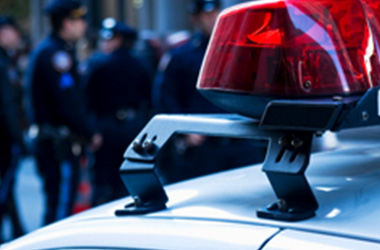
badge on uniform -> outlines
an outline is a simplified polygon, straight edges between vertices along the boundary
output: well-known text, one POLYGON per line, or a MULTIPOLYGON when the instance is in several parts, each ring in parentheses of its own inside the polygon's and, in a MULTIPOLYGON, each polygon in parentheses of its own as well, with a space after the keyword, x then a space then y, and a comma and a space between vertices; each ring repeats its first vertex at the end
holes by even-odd
POLYGON ((60 78, 59 82, 59 86, 61 90, 73 87, 75 84, 75 82, 73 78, 70 73, 64 73, 60 78))
POLYGON ((53 68, 60 73, 64 73, 70 70, 73 64, 73 62, 72 58, 67 52, 63 51, 58 51, 53 55, 52 60, 53 68))

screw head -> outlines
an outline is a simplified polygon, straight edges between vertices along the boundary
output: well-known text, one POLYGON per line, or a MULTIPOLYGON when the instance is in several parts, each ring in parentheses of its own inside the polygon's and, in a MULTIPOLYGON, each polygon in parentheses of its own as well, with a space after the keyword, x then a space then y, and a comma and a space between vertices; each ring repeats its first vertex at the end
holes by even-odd
POLYGON ((149 139, 148 139, 143 143, 142 147, 145 151, 146 149, 146 152, 150 153, 154 153, 153 152, 155 148, 155 145, 153 141, 149 139))
POLYGON ((322 137, 324 133, 323 131, 318 131, 314 134, 318 137, 322 137))
POLYGON ((367 111, 363 111, 362 114, 362 119, 363 121, 367 121, 369 119, 369 115, 367 111))
POLYGON ((279 201, 278 199, 277 206, 278 204, 278 209, 281 211, 287 211, 288 209, 288 205, 286 201, 282 199, 280 199, 279 201))
POLYGON ((279 145, 283 146, 283 147, 288 145, 289 144, 289 140, 288 140, 287 136, 283 136, 279 138, 278 143, 279 145))
POLYGON ((291 144, 294 148, 298 148, 302 146, 304 143, 304 141, 302 139, 298 138, 294 138, 293 140, 292 138, 291 144))
POLYGON ((133 198, 135 206, 138 207, 143 205, 143 203, 140 197, 138 196, 134 196, 133 198))
POLYGON ((303 87, 306 89, 310 89, 312 86, 312 82, 309 80, 308 80, 304 82, 303 87))
POLYGON ((132 148, 135 152, 140 153, 142 150, 142 146, 140 141, 139 140, 135 140, 134 142, 133 140, 132 147, 132 148))
POLYGON ((343 101, 343 97, 341 96, 333 96, 332 99, 334 101, 343 101))

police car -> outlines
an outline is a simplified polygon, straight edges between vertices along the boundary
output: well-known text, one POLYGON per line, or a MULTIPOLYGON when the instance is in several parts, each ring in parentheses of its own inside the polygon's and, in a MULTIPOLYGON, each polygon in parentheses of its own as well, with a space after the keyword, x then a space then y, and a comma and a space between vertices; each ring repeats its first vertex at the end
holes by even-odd
POLYGON ((241 115, 159 115, 152 119, 125 152, 125 161, 119 171, 131 196, 88 211, 41 229, 10 243, 3 245, 1 249, 258 249, 266 250, 309 249, 380 249, 380 152, 380 4, 375 0, 285 0, 273 0, 247 3, 225 10, 220 16, 204 61, 197 88, 211 100, 228 110, 241 115), (190 133, 268 141, 268 149, 265 161, 261 164, 243 167, 194 179, 163 187, 155 167, 156 157, 169 138, 175 133, 190 133))

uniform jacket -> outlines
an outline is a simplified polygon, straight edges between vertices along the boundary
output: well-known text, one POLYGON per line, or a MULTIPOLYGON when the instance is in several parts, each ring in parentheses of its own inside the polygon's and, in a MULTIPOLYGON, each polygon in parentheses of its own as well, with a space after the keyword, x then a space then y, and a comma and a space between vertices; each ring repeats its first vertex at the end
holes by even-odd
POLYGON ((185 44, 171 50, 165 55, 161 61, 159 70, 155 78, 154 86, 153 99, 157 112, 180 113, 217 113, 222 112, 221 110, 212 104, 197 92, 196 87, 197 79, 206 50, 208 44, 209 38, 199 33, 197 33, 185 44))
POLYGON ((51 33, 39 46, 33 53, 30 65, 30 70, 28 76, 28 92, 32 108, 31 113, 34 122, 38 125, 49 125, 55 127, 65 126, 74 134, 90 138, 95 132, 95 130, 89 121, 86 111, 83 92, 80 86, 77 68, 77 63, 73 45, 67 43, 56 35, 51 33))
POLYGON ((11 62, 9 57, 4 49, 0 48, 0 136, 2 140, 2 145, 8 145, 14 143, 22 145, 22 130, 17 110, 17 106, 13 89, 10 82, 10 78, 11 62))
POLYGON ((151 80, 148 72, 140 61, 136 57, 132 56, 128 48, 121 47, 108 55, 99 56, 95 58, 96 62, 89 63, 94 67, 89 69, 88 81, 86 85, 86 91, 88 98, 90 108, 98 117, 111 116, 121 109, 133 109, 137 111, 143 106, 147 107, 150 106, 151 84, 151 80))

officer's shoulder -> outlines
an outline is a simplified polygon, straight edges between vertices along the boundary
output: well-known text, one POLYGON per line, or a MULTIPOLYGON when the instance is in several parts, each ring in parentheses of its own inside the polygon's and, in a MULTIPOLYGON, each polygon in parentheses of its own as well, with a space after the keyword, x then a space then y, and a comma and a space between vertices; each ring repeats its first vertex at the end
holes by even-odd
POLYGON ((45 39, 38 45, 32 53, 32 58, 36 58, 34 59, 40 62, 48 61, 45 59, 50 58, 50 56, 58 49, 49 41, 47 40, 49 39, 45 39))
POLYGON ((172 48, 169 52, 173 57, 178 56, 180 56, 188 54, 188 53, 193 51, 195 48, 193 40, 190 40, 185 43, 176 47, 172 48))
POLYGON ((36 51, 42 54, 42 53, 46 54, 47 53, 53 53, 55 51, 60 49, 57 45, 51 38, 52 37, 46 37, 45 39, 41 41, 41 43, 37 46, 36 51))
POLYGON ((90 57, 87 63, 88 70, 91 72, 91 71, 96 70, 105 66, 109 60, 109 56, 99 52, 96 52, 90 57))
POLYGON ((181 65, 186 60, 187 56, 191 55, 194 50, 191 40, 189 40, 183 44, 179 45, 168 50, 161 58, 158 66, 158 70, 161 72, 165 71, 169 65, 177 65, 175 66, 181 65))
POLYGON ((64 73, 70 70, 73 65, 73 59, 71 55, 66 51, 55 44, 49 39, 45 39, 37 48, 35 52, 35 56, 37 57, 37 62, 45 66, 50 66, 55 69, 58 73, 64 73))

